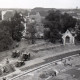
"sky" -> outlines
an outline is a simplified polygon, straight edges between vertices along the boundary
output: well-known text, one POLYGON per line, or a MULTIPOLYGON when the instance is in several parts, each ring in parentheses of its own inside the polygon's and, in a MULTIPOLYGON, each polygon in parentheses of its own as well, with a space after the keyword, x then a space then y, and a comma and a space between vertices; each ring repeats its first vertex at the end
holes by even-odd
POLYGON ((32 8, 30 9, 37 7, 51 8, 76 8, 76 7, 80 8, 80 0, 0 0, 0 8, 32 8))

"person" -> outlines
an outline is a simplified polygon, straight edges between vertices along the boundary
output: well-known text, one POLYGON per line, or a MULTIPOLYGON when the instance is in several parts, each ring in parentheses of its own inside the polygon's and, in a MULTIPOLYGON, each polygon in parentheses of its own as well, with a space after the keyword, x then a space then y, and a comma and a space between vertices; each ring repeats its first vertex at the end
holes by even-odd
POLYGON ((55 65, 57 65, 57 62, 55 62, 55 65))
POLYGON ((63 58, 61 58, 61 61, 63 61, 63 58))
POLYGON ((6 61, 7 65, 9 63, 9 59, 7 57, 6 61))
POLYGON ((3 73, 7 72, 6 71, 4 66, 3 69, 3 73))
POLYGON ((56 76, 56 72, 54 72, 55 77, 56 76))
POLYGON ((65 67, 67 65, 66 62, 66 58, 63 63, 65 67))
POLYGON ((30 59, 30 53, 28 53, 28 59, 30 59))

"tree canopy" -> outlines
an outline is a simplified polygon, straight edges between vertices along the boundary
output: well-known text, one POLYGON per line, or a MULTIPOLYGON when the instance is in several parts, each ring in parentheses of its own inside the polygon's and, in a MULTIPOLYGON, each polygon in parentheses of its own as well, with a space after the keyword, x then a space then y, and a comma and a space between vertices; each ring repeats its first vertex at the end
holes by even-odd
POLYGON ((31 43, 34 44, 35 42, 35 34, 36 32, 35 23, 31 23, 27 24, 28 29, 27 30, 27 31, 29 34, 29 38, 31 39, 31 43))
POLYGON ((14 16, 12 17, 11 22, 11 32, 13 40, 20 41, 22 37, 22 32, 24 29, 24 24, 23 26, 24 21, 23 16, 22 16, 18 13, 16 12, 14 16))
POLYGON ((22 36, 22 32, 24 29, 24 25, 23 27, 24 20, 22 16, 18 13, 16 11, 15 15, 11 18, 11 21, 8 21, 4 20, 0 22, 0 51, 3 51, 9 49, 9 48, 12 44, 14 40, 19 41, 21 40, 22 36))
POLYGON ((13 40, 10 34, 10 22, 8 21, 4 21, 0 22, 0 51, 3 51, 9 49, 10 45, 11 46, 13 42, 13 40))
POLYGON ((63 33, 68 29, 73 29, 74 28, 76 23, 76 19, 75 19, 71 16, 68 14, 67 13, 63 14, 59 11, 50 10, 48 14, 45 18, 44 23, 43 21, 44 27, 45 28, 47 28, 50 30, 46 31, 46 29, 45 29, 44 34, 45 37, 43 38, 47 39, 52 42, 56 42, 56 41, 61 39, 61 37, 62 33, 63 33))
POLYGON ((76 36, 76 40, 79 41, 80 41, 80 20, 78 20, 76 25, 75 30, 77 35, 76 36))

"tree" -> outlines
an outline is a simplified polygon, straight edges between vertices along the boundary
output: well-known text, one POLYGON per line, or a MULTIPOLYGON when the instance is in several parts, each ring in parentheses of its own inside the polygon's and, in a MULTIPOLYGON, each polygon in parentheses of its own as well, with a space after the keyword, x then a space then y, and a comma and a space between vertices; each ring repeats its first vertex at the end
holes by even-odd
POLYGON ((31 43, 34 44, 35 42, 35 35, 36 31, 35 27, 35 23, 29 23, 28 25, 27 23, 28 28, 27 32, 28 31, 30 36, 28 37, 31 39, 31 43))
POLYGON ((80 41, 80 20, 78 20, 76 24, 75 31, 76 29, 76 40, 79 41, 80 41))
POLYGON ((54 43, 57 41, 60 41, 61 39, 62 33, 64 33, 67 29, 71 29, 75 27, 76 21, 76 19, 72 18, 69 14, 65 13, 66 14, 61 14, 61 12, 59 11, 50 10, 48 14, 45 18, 44 23, 43 21, 44 27, 44 28, 48 28, 49 30, 50 31, 45 31, 44 36, 46 37, 44 38, 50 39, 48 40, 54 43), (45 33, 46 33, 46 34, 45 35, 45 33))
POLYGON ((11 18, 11 21, 1 21, 0 24, 0 51, 6 50, 9 49, 9 46, 10 48, 13 42, 13 40, 20 41, 22 37, 22 32, 24 29, 24 25, 23 27, 24 20, 22 16, 18 13, 16 11, 15 15, 11 18), (23 23, 22 24, 22 22, 23 22, 23 23))
POLYGON ((64 32, 68 29, 72 28, 76 28, 75 27, 77 20, 73 18, 73 17, 66 13, 62 15, 62 26, 63 24, 62 31, 64 32))
POLYGON ((11 33, 13 40, 20 41, 22 37, 22 31, 24 30, 24 26, 23 25, 24 21, 23 16, 22 16, 18 13, 16 12, 14 16, 12 17, 11 22, 11 33))
POLYGON ((8 21, 3 21, 1 22, 0 23, 0 51, 8 50, 10 46, 11 46, 13 42, 12 38, 10 34, 10 22, 8 21))

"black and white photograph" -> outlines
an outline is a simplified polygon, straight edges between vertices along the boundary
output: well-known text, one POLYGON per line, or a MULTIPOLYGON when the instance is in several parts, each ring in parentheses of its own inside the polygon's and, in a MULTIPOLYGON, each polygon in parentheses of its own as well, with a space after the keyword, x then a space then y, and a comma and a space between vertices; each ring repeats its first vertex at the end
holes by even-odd
POLYGON ((0 80, 80 80, 80 0, 0 0, 0 80))

